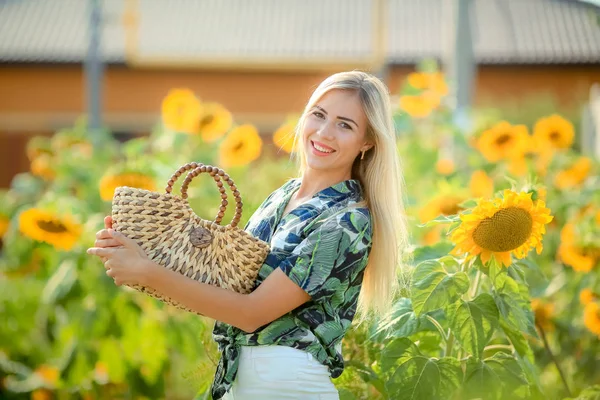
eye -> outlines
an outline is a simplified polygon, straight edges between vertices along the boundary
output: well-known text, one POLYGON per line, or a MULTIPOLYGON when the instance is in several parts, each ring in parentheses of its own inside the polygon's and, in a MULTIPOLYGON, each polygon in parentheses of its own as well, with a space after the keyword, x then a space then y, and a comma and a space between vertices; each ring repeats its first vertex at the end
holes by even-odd
POLYGON ((322 112, 318 111, 314 111, 313 114, 314 115, 318 118, 323 119, 324 119, 324 114, 322 112))
POLYGON ((344 122, 340 123, 340 125, 343 129, 347 129, 352 130, 352 127, 347 123, 344 122))

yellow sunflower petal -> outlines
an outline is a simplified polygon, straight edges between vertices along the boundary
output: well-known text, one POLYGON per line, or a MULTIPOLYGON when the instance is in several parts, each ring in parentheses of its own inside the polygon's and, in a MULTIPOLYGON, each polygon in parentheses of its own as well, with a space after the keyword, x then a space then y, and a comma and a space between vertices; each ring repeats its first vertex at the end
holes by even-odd
POLYGON ((102 177, 99 183, 99 189, 102 200, 107 201, 112 201, 115 189, 120 186, 125 186, 152 191, 156 191, 157 189, 153 178, 147 175, 140 173, 123 173, 114 175, 108 174, 102 177))
POLYGON ((83 229, 81 225, 75 222, 71 216, 67 215, 59 216, 43 210, 33 208, 22 212, 19 216, 19 227, 21 232, 26 236, 32 239, 48 243, 61 250, 70 250, 80 238, 83 229))
POLYGON ((162 102, 162 117, 164 125, 167 129, 178 132, 193 134, 197 132, 198 124, 201 119, 203 112, 203 108, 200 101, 190 89, 171 89, 162 102))
POLYGON ((273 137, 273 141, 276 147, 281 149, 288 153, 292 153, 294 149, 295 130, 297 123, 296 121, 290 121, 283 124, 274 132, 273 137))
POLYGON ((203 140, 208 143, 212 143, 225 135, 232 125, 233 121, 231 113, 222 105, 218 103, 203 103, 203 113, 198 123, 198 130, 200 133, 203 140))
POLYGON ((249 124, 245 124, 235 128, 226 136, 219 149, 220 158, 220 162, 223 167, 240 166, 246 165, 255 160, 260 156, 262 149, 262 140, 255 127, 249 124))
POLYGON ((456 232, 461 232, 451 236, 451 240, 460 248, 464 250, 469 247, 468 252, 474 254, 481 253, 481 259, 485 263, 493 256, 504 265, 508 266, 512 262, 511 258, 513 254, 518 258, 524 258, 532 248, 541 251, 541 238, 545 230, 544 225, 547 219, 539 216, 548 216, 549 210, 543 207, 543 203, 533 203, 531 199, 531 193, 517 193, 509 190, 505 190, 501 199, 487 200, 480 200, 477 206, 472 210, 471 214, 461 216, 461 224, 456 232))
POLYGON ((557 149, 565 149, 571 147, 574 139, 575 134, 573 124, 569 121, 559 115, 555 114, 548 117, 542 118, 535 123, 533 137, 538 151, 545 151, 557 149))
POLYGON ((424 94, 416 96, 400 96, 400 108, 413 118, 422 118, 426 117, 432 113, 440 104, 440 100, 438 96, 427 94, 424 94))

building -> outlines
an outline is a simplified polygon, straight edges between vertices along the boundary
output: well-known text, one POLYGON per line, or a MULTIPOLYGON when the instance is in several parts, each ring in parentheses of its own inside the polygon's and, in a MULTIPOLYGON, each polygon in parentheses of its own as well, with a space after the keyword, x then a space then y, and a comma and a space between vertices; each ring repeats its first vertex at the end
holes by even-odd
MULTIPOLYGON (((443 59, 449 47, 445 0, 122 0, 103 0, 102 5, 102 57, 105 63, 102 102, 103 120, 114 132, 144 134, 158 121, 161 100, 171 87, 189 87, 203 99, 220 102, 233 112, 238 122, 253 122, 264 134, 272 131, 287 114, 300 111, 313 88, 332 71, 359 68, 374 71, 384 77, 392 91, 397 90, 403 78, 424 58, 443 59)), ((89 0, 7 0, 0 3, 0 157, 2 164, 0 187, 7 186, 15 172, 29 169, 22 150, 30 135, 47 134, 69 125, 87 109, 84 66, 89 39, 89 0)), ((472 2, 472 24, 475 58, 478 66, 475 103, 491 97, 498 100, 517 98, 544 91, 570 105, 584 103, 592 82, 600 82, 600 8, 577 0, 478 0, 472 2)))

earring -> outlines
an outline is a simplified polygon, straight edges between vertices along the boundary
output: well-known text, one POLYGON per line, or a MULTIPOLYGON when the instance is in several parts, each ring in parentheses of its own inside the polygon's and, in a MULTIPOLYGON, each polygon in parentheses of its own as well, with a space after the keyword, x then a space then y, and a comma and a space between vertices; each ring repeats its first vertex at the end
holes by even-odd
POLYGON ((362 152, 361 160, 363 160, 364 159, 365 151, 364 149, 362 152))

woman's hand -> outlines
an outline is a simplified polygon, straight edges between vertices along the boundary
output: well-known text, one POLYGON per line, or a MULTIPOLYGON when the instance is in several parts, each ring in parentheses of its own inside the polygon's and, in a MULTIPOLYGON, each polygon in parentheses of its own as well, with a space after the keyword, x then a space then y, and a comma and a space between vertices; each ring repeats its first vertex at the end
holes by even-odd
POLYGON ((126 285, 134 285, 136 284, 145 286, 148 276, 156 265, 152 262, 141 248, 136 242, 122 234, 112 229, 112 220, 109 216, 104 219, 105 224, 105 228, 96 234, 95 246, 87 250, 88 254, 99 256, 104 263, 106 274, 112 278, 117 286, 126 285))

